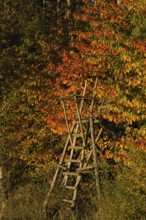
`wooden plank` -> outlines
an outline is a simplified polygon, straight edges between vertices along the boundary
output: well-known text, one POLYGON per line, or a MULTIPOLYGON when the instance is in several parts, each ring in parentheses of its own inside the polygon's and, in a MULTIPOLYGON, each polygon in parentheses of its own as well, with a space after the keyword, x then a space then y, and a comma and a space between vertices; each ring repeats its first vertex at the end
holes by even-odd
MULTIPOLYGON (((87 119, 81 119, 81 122, 84 123, 89 123, 89 120, 87 119)), ((75 123, 80 123, 79 119, 75 119, 75 123)))
POLYGON ((72 200, 64 199, 61 201, 66 202, 72 204, 75 202, 72 200))
POLYGON ((67 170, 67 167, 57 164, 55 164, 55 166, 60 168, 64 170, 67 170))
MULTIPOLYGON (((48 191, 45 199, 43 205, 43 211, 45 214, 46 216, 46 211, 50 196, 52 192, 56 182, 60 169, 60 167, 58 166, 54 175, 49 191, 48 191)), ((76 140, 73 140, 73 144, 71 143, 72 141, 70 133, 69 133, 66 141, 62 155, 59 162, 59 165, 62 165, 63 162, 65 157, 66 151, 68 147, 69 142, 70 142, 72 146, 73 146, 73 145, 76 140)), ((79 108, 80 114, 81 114, 83 107, 84 103, 84 99, 82 99, 80 103, 80 107, 79 108)), ((85 81, 85 84, 83 92, 83 97, 85 96, 87 85, 87 81, 85 81)), ((72 134, 73 129, 74 131, 75 126, 79 126, 79 125, 74 122, 72 127, 70 131, 72 134)), ((72 151, 71 153, 73 156, 73 153, 74 149, 70 150, 72 151)), ((71 164, 67 166, 69 167, 67 168, 70 168, 71 164)), ((73 98, 74 100, 74 96, 73 94, 73 98)), ((78 131, 78 127, 77 128, 78 131)))
POLYGON ((94 119, 94 124, 101 122, 98 120, 98 119, 94 119))
POLYGON ((78 133, 73 133, 72 136, 75 137, 82 137, 82 134, 81 133, 77 134, 78 133))
MULTIPOLYGON (((93 153, 93 143, 92 142, 91 147, 92 149, 91 149, 86 162, 85 162, 84 166, 85 168, 88 164, 90 160, 93 153)), ((103 130, 103 128, 100 128, 99 132, 96 138, 95 139, 95 143, 98 141, 103 130)))
MULTIPOLYGON (((90 117, 90 121, 91 137, 92 141, 93 153, 93 159, 95 170, 94 168, 95 176, 96 183, 97 199, 97 211, 98 213, 100 209, 101 211, 101 198, 100 200, 101 194, 100 189, 99 174, 98 162, 97 155, 97 148, 94 135, 94 130, 93 119, 94 118, 90 117)), ((98 217, 99 217, 100 220, 100 213, 98 217)))
POLYGON ((68 149, 81 150, 85 148, 84 146, 72 146, 68 147, 68 149))
POLYGON ((66 162, 79 163, 81 162, 81 160, 73 159, 67 159, 66 162))
MULTIPOLYGON (((77 133, 79 128, 79 124, 74 122, 72 123, 75 125, 73 129, 72 128, 71 132, 72 134, 75 127, 75 129, 74 133, 77 133)), ((80 103, 80 108, 79 109, 81 115, 82 111, 84 103, 84 99, 82 99, 80 103)), ((85 95, 87 86, 87 82, 86 80, 83 92, 83 97, 85 95)), ((76 141, 77 137, 78 136, 74 136, 73 139, 73 143, 70 145, 75 146, 76 141)), ((74 153, 74 149, 71 149, 70 156, 70 158, 73 158, 74 153)), ((66 182, 68 178, 68 176, 64 176, 64 178, 62 182, 66 182)), ((71 164, 69 161, 67 168, 68 167, 69 170, 71 166, 71 164)), ((68 134, 68 144, 70 139, 69 135, 68 134)))
POLYGON ((74 190, 73 198, 74 204, 71 206, 73 207, 75 203, 77 196, 77 190, 74 190))
POLYGON ((74 186, 65 186, 66 190, 67 189, 75 190, 77 188, 74 186))
POLYGON ((65 119, 68 131, 68 133, 71 145, 73 145, 73 140, 72 139, 71 132, 68 120, 67 116, 66 109, 64 101, 62 101, 62 103, 64 114, 65 119))

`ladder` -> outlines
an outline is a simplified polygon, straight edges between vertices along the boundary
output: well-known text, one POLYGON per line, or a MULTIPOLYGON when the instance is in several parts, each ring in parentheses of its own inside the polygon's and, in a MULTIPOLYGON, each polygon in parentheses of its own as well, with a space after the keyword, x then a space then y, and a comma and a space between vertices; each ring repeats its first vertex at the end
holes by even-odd
POLYGON ((46 197, 43 208, 44 212, 46 211, 48 202, 50 198, 51 194, 56 183, 59 172, 61 169, 63 170, 62 175, 63 173, 61 184, 64 190, 64 195, 63 202, 68 204, 70 208, 74 208, 76 203, 78 186, 82 178, 82 173, 90 169, 95 169, 96 180, 97 196, 100 200, 99 180, 98 175, 97 158, 97 154, 96 143, 100 137, 102 130, 100 127, 95 138, 94 124, 98 122, 92 115, 95 97, 95 90, 97 86, 97 78, 96 78, 93 89, 93 93, 91 97, 86 97, 87 82, 86 80, 82 96, 74 95, 70 97, 62 97, 61 100, 62 105, 65 119, 68 131, 68 135, 66 141, 63 152, 54 176, 52 182, 50 189, 46 197), (76 113, 72 127, 70 127, 69 122, 67 116, 67 112, 65 103, 67 98, 71 98, 75 103, 76 113), (83 108, 86 101, 88 102, 88 115, 84 116, 83 112, 83 108), (91 158, 93 159, 93 165, 88 166, 91 158), (87 149, 89 153, 86 154, 87 149))

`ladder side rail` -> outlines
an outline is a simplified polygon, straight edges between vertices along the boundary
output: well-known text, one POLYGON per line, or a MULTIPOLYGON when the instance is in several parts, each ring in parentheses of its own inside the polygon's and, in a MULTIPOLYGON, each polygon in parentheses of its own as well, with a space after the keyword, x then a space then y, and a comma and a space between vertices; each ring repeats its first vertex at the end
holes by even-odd
POLYGON ((91 101, 90 109, 89 109, 92 114, 94 104, 95 92, 95 91, 97 87, 97 77, 96 77, 94 86, 93 90, 93 94, 92 95, 93 99, 91 101))
MULTIPOLYGON (((79 183, 81 179, 81 175, 78 174, 77 177, 76 182, 74 187, 75 187, 73 194, 72 203, 71 207, 74 208, 76 200, 77 194, 77 188, 79 183)), ((82 114, 82 111, 84 103, 84 97, 81 101, 80 104, 80 106, 79 109, 77 105, 78 112, 78 115, 82 114)), ((87 86, 87 82, 86 80, 83 93, 83 97, 85 96, 87 86)), ((76 141, 77 137, 78 136, 75 136, 73 140, 72 146, 75 146, 76 141)), ((74 154, 74 149, 72 149, 71 152, 70 158, 71 160, 74 154)), ((79 124, 77 124, 77 126, 75 130, 76 135, 77 134, 79 128, 79 124)), ((64 176, 64 180, 63 181, 65 180, 67 183, 68 176, 64 176)), ((68 164, 68 168, 69 170, 71 166, 71 162, 69 162, 68 164)), ((75 103, 77 103, 77 100, 75 100, 75 103)), ((83 129, 82 130, 83 132, 83 129)))
POLYGON ((93 90, 91 103, 89 109, 88 119, 89 121, 89 125, 88 130, 89 128, 88 133, 90 129, 90 118, 92 114, 94 105, 95 98, 94 100, 95 96, 95 91, 97 87, 97 77, 96 77, 93 90))
POLYGON ((85 156, 85 147, 86 145, 85 138, 83 130, 83 127, 81 119, 81 112, 80 114, 79 109, 76 96, 75 97, 75 104, 76 102, 77 113, 79 121, 81 132, 83 144, 83 148, 81 154, 81 158, 80 169, 83 165, 83 161, 85 156))
MULTIPOLYGON (((81 110, 83 109, 78 107, 77 98, 75 95, 74 97, 77 111, 77 116, 79 120, 78 128, 80 124, 81 133, 83 144, 83 148, 81 154, 81 161, 79 165, 80 168, 83 167, 83 162, 85 155, 85 145, 86 147, 85 139, 84 135, 82 122, 81 119, 81 110)), ((81 179, 81 175, 78 174, 77 177, 76 182, 74 187, 75 187, 73 194, 73 198, 72 199, 73 203, 72 203, 71 207, 74 208, 77 196, 77 188, 79 183, 81 179)), ((82 103, 84 103, 84 99, 83 98, 82 103)))
POLYGON ((64 113, 65 121, 67 126, 69 138, 71 145, 73 145, 73 143, 70 129, 69 122, 68 122, 66 110, 64 100, 62 100, 63 109, 64 113))
MULTIPOLYGON (((51 184, 50 189, 47 194, 47 195, 43 204, 43 211, 46 216, 46 211, 48 203, 50 197, 54 187, 60 170, 60 166, 58 166, 55 173, 51 184)), ((68 145, 71 140, 72 143, 72 140, 70 136, 73 131, 76 125, 76 133, 77 131, 79 126, 77 123, 77 127, 75 122, 74 120, 70 133, 68 133, 67 139, 65 145, 62 155, 59 162, 59 165, 63 165, 62 164, 64 160, 65 156, 68 146, 68 145)), ((80 104, 80 108, 79 109, 80 113, 82 112, 84 101, 84 99, 82 99, 80 104)), ((87 82, 86 80, 83 92, 83 98, 85 95, 87 86, 87 82)), ((76 187, 78 184, 79 181, 80 183, 81 176, 78 176, 77 178, 76 187)), ((75 144, 76 141, 76 137, 75 137, 73 142, 75 142, 72 144, 75 144)), ((69 169, 71 165, 71 162, 68 167, 69 169)))
MULTIPOLYGON (((83 144, 83 147, 81 157, 81 162, 79 168, 82 168, 83 166, 83 162, 85 155, 85 147, 87 142, 87 138, 89 130, 90 125, 90 121, 89 119, 89 123, 87 127, 86 133, 84 136, 83 127, 81 116, 81 113, 79 109, 77 101, 77 97, 75 95, 75 100, 77 111, 77 113, 79 121, 81 132, 83 144)), ((75 186, 75 188, 73 196, 73 203, 71 207, 74 207, 77 195, 77 188, 79 183, 81 179, 81 175, 78 175, 77 178, 75 186)), ((94 101, 94 99, 92 99, 91 104, 91 109, 93 109, 94 101)), ((94 88, 96 88, 97 84, 97 77, 96 80, 94 88)), ((94 95, 94 90, 93 92, 93 97, 94 95)), ((92 156, 92 153, 91 154, 92 156)))
MULTIPOLYGON (((69 138, 71 146, 73 146, 73 142, 71 133, 69 123, 67 117, 66 109, 65 104, 63 99, 62 102, 64 114, 65 119, 68 131, 69 138)), ((67 184, 68 176, 67 174, 66 174, 63 179, 62 182, 63 185, 66 185, 67 184)), ((72 148, 71 152, 70 159, 72 159, 74 151, 72 148)), ((68 169, 70 169, 71 164, 69 161, 68 169)))
POLYGON ((97 196, 99 200, 100 198, 100 193, 99 180, 98 165, 97 153, 97 149, 94 135, 94 128, 93 119, 91 116, 90 121, 91 133, 92 147, 93 155, 93 159, 95 171, 96 184, 97 190, 97 196))
MULTIPOLYGON (((61 159, 60 157, 59 165, 62 165, 62 163, 64 159, 67 148, 70 140, 70 134, 68 134, 64 149, 62 155, 61 159)), ((79 126, 77 123, 77 126, 74 120, 71 130, 71 134, 73 132, 74 128, 75 128, 75 129, 76 134, 79 126), (76 126, 76 129, 75 127, 76 126)), ((86 92, 87 86, 87 81, 85 81, 85 83, 83 93, 83 97, 84 97, 86 92)), ((82 112, 84 101, 84 99, 82 99, 80 105, 80 114, 82 112)), ((76 141, 76 137, 74 137, 73 141, 73 145, 74 145, 76 141)))
MULTIPOLYGON (((84 98, 83 98, 80 103, 80 106, 79 111, 81 115, 83 107, 84 102, 84 98)), ((87 81, 86 79, 83 92, 82 96, 84 97, 86 92, 87 86, 87 81)))
MULTIPOLYGON (((74 135, 73 140, 72 147, 74 147, 76 142, 77 137, 75 136, 74 135)), ((70 158, 71 160, 73 158, 74 150, 75 149, 71 149, 70 158)), ((77 124, 75 130, 75 132, 76 134, 79 128, 79 124, 77 124)), ((68 168, 69 170, 71 166, 71 162, 68 162, 68 168)))
MULTIPOLYGON (((69 133, 65 144, 65 145, 62 155, 59 162, 59 166, 57 168, 53 177, 53 180, 52 180, 50 188, 46 196, 45 200, 43 204, 43 212, 46 213, 46 211, 48 203, 50 197, 56 182, 59 172, 61 168, 60 167, 62 164, 65 157, 65 156, 67 149, 70 139, 70 135, 69 133)), ((73 125, 71 129, 71 133, 73 131, 76 124, 75 123, 74 121, 73 124, 73 125)))
MULTIPOLYGON (((84 168, 87 167, 88 164, 91 158, 93 151, 93 145, 92 143, 91 148, 92 148, 89 155, 88 156, 86 163, 84 163, 84 168)), ((98 141, 103 130, 103 128, 100 128, 99 132, 96 138, 95 139, 95 143, 98 141)))
MULTIPOLYGON (((84 105, 84 100, 85 102, 84 98, 82 99, 81 100, 79 109, 79 113, 82 114, 82 110, 84 105)), ((86 93, 87 85, 87 81, 86 79, 83 92, 82 96, 84 97, 86 93)), ((77 137, 78 136, 75 136, 73 140, 73 146, 75 146, 76 141, 77 137)), ((70 159, 72 159, 74 151, 74 148, 73 150, 72 148, 71 153, 70 159)), ((77 132, 79 128, 79 124, 77 124, 77 126, 75 130, 76 135, 77 133, 77 132)), ((68 164, 68 169, 70 169, 71 163, 68 164)))
POLYGON ((97 156, 97 148, 94 135, 94 126, 93 119, 94 118, 90 117, 90 123, 91 135, 93 154, 94 169, 95 175, 96 186, 97 196, 97 212, 98 218, 99 220, 101 219, 100 216, 100 209, 101 205, 99 204, 101 203, 100 198, 101 197, 100 194, 100 190, 99 175, 98 161, 97 156))
MULTIPOLYGON (((91 114, 93 111, 94 103, 95 99, 94 101, 95 95, 95 91, 97 87, 97 77, 96 77, 93 90, 92 98, 91 103, 89 107, 89 111, 88 118, 89 122, 87 126, 85 138, 85 142, 87 143, 88 136, 90 129, 90 120, 91 114)), ((92 156, 92 151, 91 154, 92 156)))
MULTIPOLYGON (((79 128, 79 124, 76 124, 74 120, 73 124, 76 125, 76 128, 74 125, 73 129, 71 129, 71 133, 73 132, 74 128, 75 127, 75 132, 76 134, 79 128)), ((80 105, 79 110, 81 114, 83 107, 84 103, 84 99, 82 99, 80 103, 80 105)), ((86 93, 87 85, 87 81, 85 81, 84 89, 83 92, 82 96, 84 97, 86 93)), ((68 177, 69 176, 64 176, 63 181, 62 179, 62 184, 63 184, 67 185, 66 184, 68 177)), ((74 146, 75 146, 77 136, 76 138, 76 135, 73 139, 73 141, 71 145, 74 146)), ((74 153, 74 149, 71 150, 70 159, 72 159, 74 153)), ((68 162, 68 164, 67 168, 70 169, 71 167, 71 162, 68 162)), ((68 145, 70 138, 70 134, 68 134, 68 138, 67 145, 68 145)), ((67 148, 69 146, 66 146, 66 150, 67 148)), ((64 159, 63 157, 62 161, 62 163, 64 159)), ((69 127, 69 124, 68 125, 69 127)), ((65 154, 64 155, 65 157, 65 154)))
MULTIPOLYGON (((68 134, 66 142, 63 150, 62 155, 59 162, 59 165, 62 165, 63 161, 65 157, 65 156, 68 146, 70 139, 70 138, 69 134, 68 134)), ((71 133, 74 129, 76 124, 74 122, 73 125, 71 129, 71 133)))
POLYGON ((83 130, 83 126, 81 116, 81 111, 80 113, 79 109, 77 102, 77 99, 75 95, 74 99, 75 98, 76 107, 77 109, 77 113, 79 121, 81 132, 83 143, 83 147, 85 147, 86 146, 84 134, 83 130))
MULTIPOLYGON (((85 147, 87 142, 89 130, 90 130, 90 112, 94 111, 93 110, 94 102, 95 93, 95 90, 97 86, 97 77, 96 77, 93 90, 92 98, 91 103, 89 109, 89 114, 88 118, 89 122, 86 129, 86 134, 84 135, 82 122, 81 117, 81 113, 78 107, 77 102, 77 97, 75 97, 75 101, 77 109, 77 111, 79 122, 81 129, 82 138, 83 142, 83 146, 85 147)), ((84 158, 85 152, 85 148, 83 148, 82 155, 82 161, 84 158)), ((80 166, 81 169, 83 165, 84 168, 83 164, 82 163, 80 166)), ((92 153, 92 151, 89 159, 90 160, 92 153)), ((86 166, 88 163, 85 165, 86 166)))
MULTIPOLYGON (((82 99, 80 103, 79 111, 81 115, 81 113, 83 108, 84 103, 84 99, 82 99)), ((84 97, 86 92, 87 86, 87 81, 85 81, 84 90, 83 91, 83 95, 82 96, 84 97)), ((76 123, 75 122, 74 120, 73 125, 73 126, 70 133, 72 133, 72 132, 74 129, 76 123)), ((75 129, 75 133, 77 133, 79 127, 78 123, 75 129)), ((68 146, 68 143, 70 139, 70 134, 68 134, 68 138, 66 146, 67 144, 68 146)), ((76 137, 74 137, 73 142, 73 146, 74 146, 76 141, 76 137)))
POLYGON ((54 176, 49 190, 44 201, 43 206, 43 211, 46 216, 46 211, 48 203, 50 197, 56 182, 60 169, 60 167, 57 167, 56 171, 54 176))
MULTIPOLYGON (((81 115, 81 113, 83 108, 84 103, 84 99, 82 99, 80 103, 79 111, 81 115)), ((66 119, 67 128, 69 128, 69 125, 67 118, 65 107, 65 105, 63 106, 64 110, 64 115, 66 119)), ((86 92, 87 86, 87 81, 85 81, 85 83, 83 93, 83 97, 84 97, 86 92)), ((74 137, 72 142, 71 140, 71 145, 74 146, 75 146, 76 140, 77 137, 74 137)), ((72 129, 71 130, 68 134, 68 138, 70 141, 72 130, 73 132, 74 128, 72 129)), ((79 126, 79 124, 77 124, 75 129, 75 133, 77 133, 79 126)), ((72 159, 74 151, 74 149, 72 149, 71 152, 70 159, 72 159)), ((71 166, 71 162, 69 162, 68 164, 68 168, 69 170, 71 166)), ((69 131, 71 129, 67 130, 69 131)), ((74 123, 75 125, 75 120, 74 123)))
MULTIPOLYGON (((62 185, 66 185, 68 178, 68 177, 69 176, 65 175, 62 181, 62 185)), ((75 146, 76 140, 77 137, 75 137, 77 136, 73 137, 73 141, 71 145, 73 148, 75 146)), ((74 149, 71 149, 70 156, 70 160, 72 160, 74 153, 74 149)), ((71 167, 71 163, 73 162, 69 162, 68 161, 67 168, 69 171, 71 167)), ((80 125, 76 124, 75 131, 77 133, 79 126, 80 125)), ((67 152, 65 151, 64 156, 65 158, 65 153, 67 152)), ((68 145, 67 144, 66 151, 67 149, 68 145)), ((64 158, 63 158, 62 162, 63 162, 64 158)))
MULTIPOLYGON (((73 198, 73 202, 71 206, 72 207, 76 206, 75 205, 75 203, 77 195, 77 189, 78 185, 81 180, 81 175, 78 175, 77 178, 76 182, 74 187, 76 188, 74 191, 73 198)), ((84 163, 83 168, 86 168, 89 162, 89 160, 90 160, 93 153, 93 143, 91 146, 92 148, 89 155, 87 160, 85 164, 84 163)), ((98 141, 102 132, 103 128, 102 127, 99 131, 99 132, 96 138, 95 139, 95 143, 94 144, 98 141)), ((79 170, 77 168, 77 172, 78 170, 80 174, 81 169, 80 171, 80 167, 79 170)), ((95 164, 93 168, 97 169, 96 168, 97 166, 97 164, 95 168, 95 166, 95 164)), ((97 183, 98 185, 98 180, 97 183)))

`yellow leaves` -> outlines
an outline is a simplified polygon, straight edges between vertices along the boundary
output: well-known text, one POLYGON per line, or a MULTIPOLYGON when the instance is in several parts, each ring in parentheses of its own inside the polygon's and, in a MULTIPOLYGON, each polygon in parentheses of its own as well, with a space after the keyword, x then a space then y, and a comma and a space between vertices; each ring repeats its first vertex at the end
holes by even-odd
POLYGON ((128 5, 127 7, 128 11, 129 11, 133 10, 134 6, 132 5, 128 5))
POLYGON ((137 68, 136 71, 136 73, 140 76, 144 75, 143 74, 143 71, 142 73, 141 69, 137 68))
POLYGON ((127 63, 126 63, 124 67, 122 72, 125 74, 126 74, 132 71, 133 68, 132 68, 131 64, 127 63))
POLYGON ((122 55, 121 54, 121 59, 122 61, 131 62, 131 57, 126 54, 122 55))
POLYGON ((113 154, 110 150, 106 150, 105 153, 105 158, 113 158, 114 155, 113 154))
POLYGON ((139 132, 141 136, 146 137, 146 127, 142 127, 139 132))
POLYGON ((141 11, 145 10, 146 6, 146 1, 145 0, 141 0, 137 1, 138 0, 131 0, 133 1, 128 1, 128 3, 124 6, 127 6, 127 8, 129 12, 133 10, 137 12, 137 11, 141 12, 141 11))

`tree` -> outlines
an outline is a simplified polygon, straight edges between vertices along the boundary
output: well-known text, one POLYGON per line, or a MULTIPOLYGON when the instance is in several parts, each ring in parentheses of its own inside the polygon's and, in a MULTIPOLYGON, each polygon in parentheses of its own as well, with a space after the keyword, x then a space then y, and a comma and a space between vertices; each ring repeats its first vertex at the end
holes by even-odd
POLYGON ((3 1, 0 1, 1 10, 0 15, 0 21, 1 59, 0 63, 1 91, 1 115, 1 136, 0 159, 0 166, 2 166, 5 191, 9 194, 13 191, 20 185, 29 179, 29 174, 33 178, 35 175, 35 170, 38 175, 40 169, 47 169, 51 157, 54 160, 54 153, 51 149, 54 144, 55 147, 58 137, 50 132, 50 130, 46 124, 42 121, 42 114, 38 112, 35 106, 38 95, 39 92, 45 88, 46 73, 45 68, 50 59, 54 54, 51 49, 53 48, 53 43, 48 46, 48 41, 50 42, 52 38, 53 24, 49 30, 49 24, 45 21, 44 21, 42 8, 34 1, 18 1, 20 2, 14 1, 7 0, 3 1), (46 56, 49 50, 50 56, 46 56))
MULTIPOLYGON (((144 86, 145 76, 145 67, 146 63, 145 54, 146 49, 145 44, 145 40, 140 31, 136 32, 138 28, 144 29, 145 24, 144 19, 145 7, 145 2, 142 0, 139 4, 140 6, 138 11, 135 10, 136 1, 131 2, 125 1, 120 8, 114 3, 108 3, 105 1, 97 1, 97 7, 94 7, 86 1, 87 5, 84 9, 84 13, 75 14, 78 23, 82 21, 86 25, 83 31, 81 30, 75 31, 76 37, 75 41, 72 44, 73 52, 64 51, 62 62, 55 70, 55 83, 52 84, 52 93, 50 92, 49 97, 51 96, 68 95, 74 93, 80 94, 80 89, 84 80, 93 77, 97 77, 98 81, 96 97, 97 101, 94 113, 95 117, 98 117, 112 129, 113 126, 113 132, 115 133, 117 129, 122 131, 120 140, 115 143, 118 147, 122 143, 126 149, 126 143, 123 137, 129 132, 131 132, 131 137, 135 139, 135 135, 133 135, 134 129, 143 129, 145 116, 144 117, 145 105, 144 101, 145 97, 144 86), (99 113, 98 106, 103 105, 103 102, 106 110, 99 113)), ((51 117, 46 119, 52 128, 57 127, 59 117, 61 121, 61 113, 58 106, 57 113, 55 110, 55 104, 54 109, 55 114, 53 122, 51 117), (55 123, 55 118, 57 119, 57 123, 55 123)), ((143 145, 144 145, 143 134, 139 135, 139 136, 143 145)), ((49 72, 54 71, 53 66, 50 65, 49 72)), ((49 111, 49 108, 44 111, 49 111)))
MULTIPOLYGON (((54 73, 54 78, 49 85, 50 90, 48 96, 39 98, 43 101, 47 100, 50 106, 45 108, 41 106, 42 111, 49 115, 46 120, 53 132, 62 134, 65 130, 61 107, 57 101, 57 97, 75 94, 81 95, 82 84, 85 79, 89 81, 88 95, 92 92, 93 82, 96 76, 98 80, 96 94, 96 101, 93 116, 99 119, 100 123, 105 129, 98 144, 98 149, 100 164, 100 170, 104 172, 102 165, 103 161, 106 161, 106 164, 112 167, 112 171, 106 173, 112 179, 116 179, 116 174, 123 178, 123 175, 120 176, 120 168, 127 176, 127 182, 122 181, 122 186, 126 185, 128 191, 129 189, 128 181, 132 179, 131 184, 134 182, 133 177, 128 170, 136 176, 138 183, 138 196, 141 195, 140 191, 141 185, 138 179, 145 178, 143 175, 136 175, 139 171, 129 166, 130 161, 133 160, 131 153, 135 148, 139 157, 145 154, 145 145, 146 141, 145 136, 145 95, 146 59, 145 55, 146 51, 145 31, 145 20, 144 16, 146 3, 142 0, 140 2, 134 1, 123 1, 119 8, 118 4, 98 0, 95 7, 87 1, 84 1, 86 4, 83 11, 75 14, 76 26, 78 29, 73 32, 76 37, 72 44, 72 52, 65 50, 62 56, 62 63, 56 67, 50 64, 48 68, 49 73, 54 73), (138 2, 139 7, 137 11, 135 6, 138 2)), ((144 216, 145 211, 140 214, 141 210, 137 211, 135 206, 127 218, 133 216, 144 216)), ((73 112, 74 106, 68 102, 68 112, 69 120, 73 121, 73 112)), ((135 201, 135 198, 132 194, 131 198, 135 201)), ((144 199, 141 200, 143 207, 144 199)), ((142 193, 146 194, 144 188, 142 193)), ((140 171, 142 174, 143 165, 140 171)), ((105 174, 101 173, 101 176, 105 174)), ((136 188, 133 186, 133 190, 136 188)))

